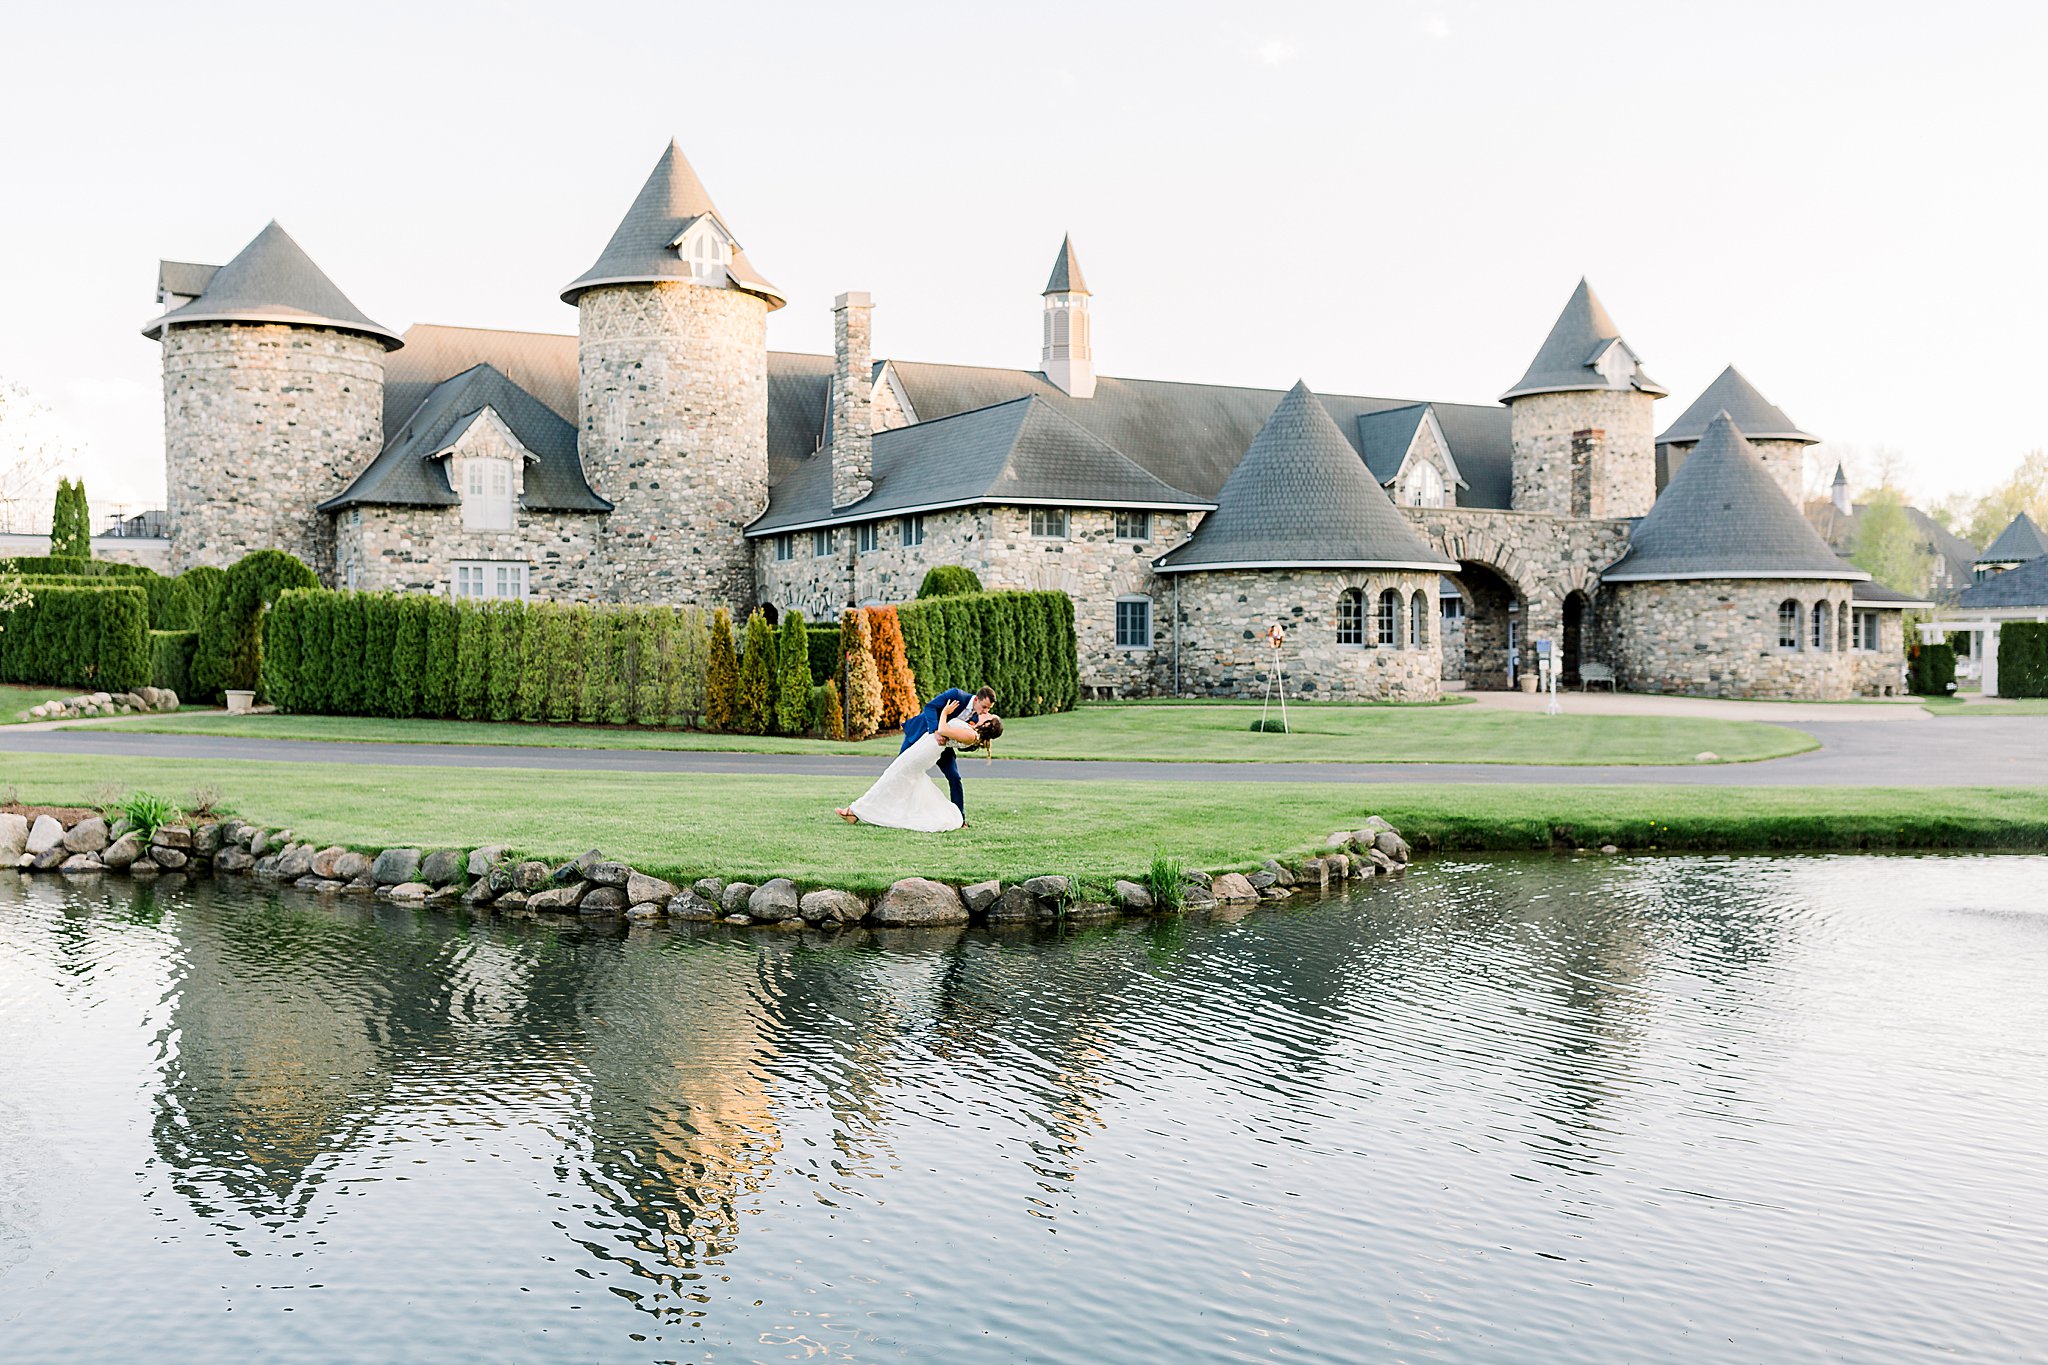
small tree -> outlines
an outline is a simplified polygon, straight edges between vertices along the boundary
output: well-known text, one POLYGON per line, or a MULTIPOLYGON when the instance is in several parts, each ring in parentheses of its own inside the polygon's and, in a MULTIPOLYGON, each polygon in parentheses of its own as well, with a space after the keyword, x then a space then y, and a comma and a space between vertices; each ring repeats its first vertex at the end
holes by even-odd
POLYGON ((769 733, 775 725, 774 682, 776 653, 773 628, 768 624, 765 614, 757 609, 749 618, 745 631, 743 656, 740 664, 738 686, 738 728, 743 734, 761 735, 769 733))
POLYGON ((791 610, 784 613, 777 632, 778 672, 777 680, 776 729, 785 735, 802 735, 809 729, 812 717, 812 688, 807 628, 801 612, 791 610))
POLYGON ((916 682, 908 663, 904 634, 895 608, 890 606, 868 608, 871 640, 881 689, 881 702, 878 725, 882 729, 898 728, 920 709, 916 682))
POLYGON ((715 609, 711 625, 704 707, 705 725, 712 731, 731 732, 738 722, 738 661, 735 654, 730 617, 726 608, 715 609))
POLYGON ((815 688, 814 708, 818 715, 818 727, 825 739, 836 741, 845 740, 844 722, 836 681, 829 680, 815 688))
POLYGON ((85 559, 91 556, 90 513, 82 481, 65 479, 58 482, 53 506, 50 551, 51 557, 85 559))
POLYGON ((845 672, 844 730, 847 740, 864 740, 877 732, 882 702, 882 687, 874 656, 866 612, 859 608, 848 608, 841 619, 845 672))
POLYGON ((928 570, 917 593, 919 599, 982 592, 982 586, 977 576, 972 570, 956 565, 937 565, 928 570))
POLYGON ((1931 557, 1925 536, 1916 530, 1907 516, 1903 497, 1897 489, 1887 486, 1876 491, 1863 505, 1849 557, 1856 566, 1871 574, 1876 581, 1903 592, 1917 593, 1926 589, 1931 557))

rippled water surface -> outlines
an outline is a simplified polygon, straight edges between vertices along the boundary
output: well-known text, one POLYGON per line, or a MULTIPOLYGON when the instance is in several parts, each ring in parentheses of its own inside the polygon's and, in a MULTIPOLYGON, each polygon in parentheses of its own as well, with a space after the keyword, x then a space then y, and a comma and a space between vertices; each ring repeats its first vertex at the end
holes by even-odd
POLYGON ((1520 1360, 2024 1358, 2048 1340, 2048 865, 2039 859, 1821 859, 1439 862, 1352 899, 1216 920, 1046 934, 742 935, 505 924, 230 885, 145 889, 0 878, 0 1356, 10 1361, 105 1359, 888 1360, 1520 1360))

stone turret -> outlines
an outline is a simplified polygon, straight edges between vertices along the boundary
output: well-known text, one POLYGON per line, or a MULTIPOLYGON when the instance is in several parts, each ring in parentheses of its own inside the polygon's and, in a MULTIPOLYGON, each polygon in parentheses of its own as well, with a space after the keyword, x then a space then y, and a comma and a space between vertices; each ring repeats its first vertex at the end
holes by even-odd
POLYGON ((1512 454, 1512 504, 1515 510, 1584 517, 1631 517, 1646 514, 1656 497, 1656 457, 1651 406, 1666 390, 1649 377, 1585 279, 1581 280, 1522 379, 1501 397, 1510 407, 1512 454))
POLYGON ((403 344, 398 336, 362 314, 274 220, 225 267, 162 262, 157 301, 166 311, 143 330, 162 346, 169 553, 173 572, 197 565, 227 566, 253 550, 275 548, 296 555, 330 583, 334 575, 330 524, 314 507, 339 492, 376 456, 382 444, 384 355, 403 344))
POLYGON ((758 274, 679 147, 672 140, 596 263, 561 295, 578 308, 580 452, 584 472, 597 493, 614 504, 602 536, 609 595, 613 600, 721 604, 745 611, 755 600, 751 555, 741 532, 766 506, 768 492, 766 314, 785 303, 779 291, 758 274))
POLYGON ((1070 236, 1064 239, 1042 296, 1044 317, 1041 367, 1049 381, 1069 396, 1085 399, 1093 396, 1096 384, 1092 353, 1090 297, 1070 236))
POLYGON ((1820 439, 1801 430, 1782 409, 1769 401, 1731 364, 1656 441, 1669 449, 1668 467, 1675 473, 1717 415, 1725 411, 1782 490, 1795 505, 1805 504, 1805 452, 1820 439))

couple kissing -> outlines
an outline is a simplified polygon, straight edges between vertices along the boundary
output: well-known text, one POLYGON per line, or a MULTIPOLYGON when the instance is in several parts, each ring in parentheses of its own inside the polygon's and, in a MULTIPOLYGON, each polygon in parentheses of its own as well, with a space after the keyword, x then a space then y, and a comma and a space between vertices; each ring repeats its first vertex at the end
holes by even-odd
POLYGON ((984 687, 972 694, 955 687, 937 695, 903 725, 903 741, 899 754, 864 796, 836 812, 845 821, 929 832, 946 832, 964 826, 964 794, 957 764, 956 751, 985 748, 1003 733, 1002 722, 995 712, 996 698, 992 688, 984 687), (942 797, 926 775, 935 766, 947 780, 950 798, 942 797))

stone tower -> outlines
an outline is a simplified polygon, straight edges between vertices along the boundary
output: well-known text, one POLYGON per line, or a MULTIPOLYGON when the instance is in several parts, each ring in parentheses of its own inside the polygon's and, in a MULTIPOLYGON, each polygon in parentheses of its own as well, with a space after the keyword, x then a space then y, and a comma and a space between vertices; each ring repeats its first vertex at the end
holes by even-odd
POLYGON ((158 301, 166 311, 143 330, 162 344, 169 555, 173 572, 197 565, 226 566, 253 550, 272 548, 293 553, 331 583, 334 571, 331 526, 314 507, 339 491, 376 456, 383 442, 384 355, 403 344, 398 336, 364 316, 274 220, 225 267, 161 262, 158 301))
POLYGON ((1044 318, 1041 367, 1049 381, 1063 392, 1075 398, 1092 398, 1096 383, 1092 355, 1090 294, 1069 236, 1063 242, 1042 297, 1044 318))
POLYGON ((594 491, 614 504, 601 538, 610 598, 619 601, 725 604, 743 612, 755 603, 752 561, 742 530, 765 509, 768 494, 766 314, 785 303, 779 291, 756 272, 678 145, 671 142, 595 264, 561 295, 578 308, 580 456, 594 491))
POLYGON ((1801 430, 1783 410, 1770 402, 1731 364, 1657 440, 1659 445, 1668 447, 1667 466, 1674 475, 1718 414, 1725 411, 1782 490, 1795 506, 1805 505, 1805 452, 1820 439, 1801 430))
POLYGON ((1512 454, 1512 505, 1515 510, 1585 517, 1632 517, 1646 514, 1656 497, 1656 458, 1651 407, 1667 391, 1650 378, 1587 283, 1582 279, 1522 379, 1501 397, 1510 407, 1512 454))

